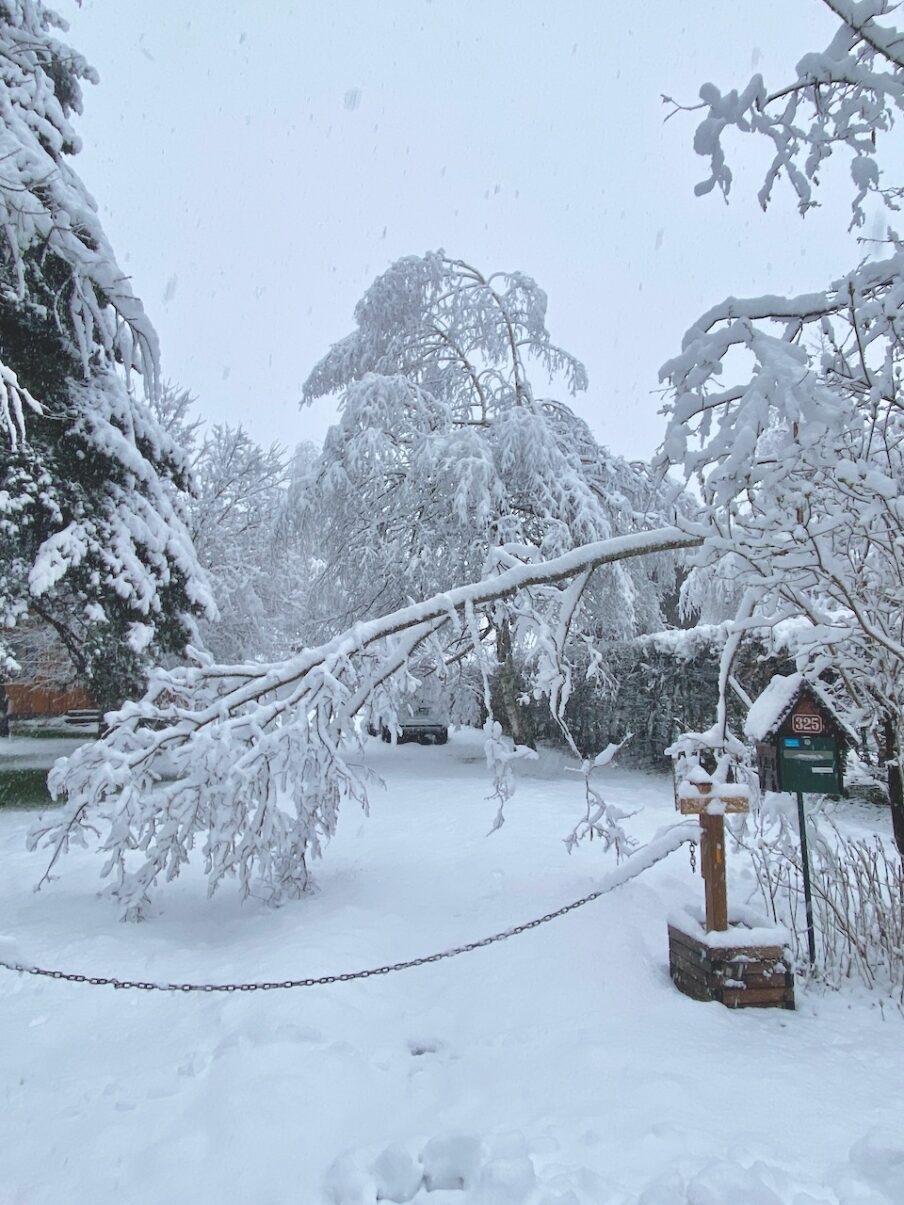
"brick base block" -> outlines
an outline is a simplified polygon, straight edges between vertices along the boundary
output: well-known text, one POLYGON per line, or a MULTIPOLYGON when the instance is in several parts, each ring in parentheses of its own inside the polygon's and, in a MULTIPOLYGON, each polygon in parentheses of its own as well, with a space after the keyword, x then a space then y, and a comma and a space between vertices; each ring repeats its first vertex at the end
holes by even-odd
POLYGON ((730 1008, 750 1007, 795 1009, 793 975, 788 966, 784 950, 778 945, 744 945, 742 928, 737 930, 738 942, 729 946, 710 945, 670 924, 668 928, 670 975, 677 988, 693 999, 704 1001, 717 1001, 730 1008))

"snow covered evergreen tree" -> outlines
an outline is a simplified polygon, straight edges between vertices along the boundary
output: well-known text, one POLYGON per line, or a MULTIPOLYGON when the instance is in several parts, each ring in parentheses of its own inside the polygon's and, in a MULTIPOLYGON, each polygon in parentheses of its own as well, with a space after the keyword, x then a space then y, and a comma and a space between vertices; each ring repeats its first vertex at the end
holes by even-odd
MULTIPOLYGON (((65 24, 38 0, 2 0, 0 10, 0 452, 0 632, 31 616, 49 624, 63 642, 79 675, 102 707, 115 704, 140 687, 148 660, 184 646, 192 628, 190 616, 212 605, 181 516, 180 492, 186 482, 184 457, 135 392, 137 378, 151 397, 159 387, 156 334, 115 259, 100 224, 95 205, 68 161, 80 146, 69 119, 82 108, 81 82, 96 80, 91 67, 53 34, 65 24)), ((0 637, 0 660, 12 660, 0 637)))

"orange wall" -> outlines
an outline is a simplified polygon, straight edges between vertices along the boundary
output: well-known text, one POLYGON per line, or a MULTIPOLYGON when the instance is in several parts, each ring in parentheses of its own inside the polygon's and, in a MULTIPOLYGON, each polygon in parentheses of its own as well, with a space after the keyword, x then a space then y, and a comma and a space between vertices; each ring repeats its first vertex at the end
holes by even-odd
POLYGON ((4 684, 9 701, 9 717, 57 716, 62 715, 72 709, 90 708, 95 705, 85 691, 78 687, 66 689, 60 688, 31 686, 24 684, 4 684))

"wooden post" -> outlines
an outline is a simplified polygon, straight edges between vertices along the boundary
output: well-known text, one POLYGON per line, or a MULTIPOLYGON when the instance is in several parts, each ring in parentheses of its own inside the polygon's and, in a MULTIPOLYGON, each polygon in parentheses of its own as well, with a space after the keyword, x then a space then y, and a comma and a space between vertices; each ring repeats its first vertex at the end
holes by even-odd
POLYGON ((705 885, 706 931, 725 931, 728 927, 727 892, 726 883, 724 818, 722 814, 712 815, 701 811, 700 822, 702 831, 701 852, 701 870, 705 885))
POLYGON ((697 766, 678 790, 678 806, 683 815, 698 814, 701 826, 701 874, 704 879, 705 893, 706 931, 725 932, 728 928, 728 916, 726 878, 724 813, 746 813, 749 807, 746 791, 741 786, 733 787, 736 793, 732 795, 732 784, 723 784, 716 788, 710 778, 697 766), (718 805, 711 814, 708 810, 711 805, 718 805))

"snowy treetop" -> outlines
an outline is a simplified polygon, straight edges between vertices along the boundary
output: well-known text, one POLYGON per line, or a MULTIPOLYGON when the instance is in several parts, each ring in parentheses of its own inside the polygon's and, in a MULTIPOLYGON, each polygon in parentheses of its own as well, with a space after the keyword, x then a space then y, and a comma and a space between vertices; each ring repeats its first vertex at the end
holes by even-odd
MULTIPOLYGON (((81 81, 96 82, 96 74, 83 58, 53 36, 53 28, 67 28, 63 20, 36 0, 4 0, 0 13, 0 238, 0 292, 7 303, 22 306, 28 303, 55 308, 57 321, 69 331, 86 374, 96 354, 143 373, 151 384, 156 384, 158 355, 157 337, 125 275, 118 265, 100 223, 95 202, 65 159, 81 148, 69 119, 82 108, 81 81), (55 295, 39 287, 48 259, 57 260, 60 272, 55 295)), ((13 445, 24 437, 25 413, 40 406, 18 383, 15 372, 3 364, 0 394, 0 425, 13 445)))
POLYGON ((549 375, 563 374, 570 392, 587 389, 586 371, 580 361, 552 343, 546 325, 547 296, 532 278, 521 272, 485 274, 440 250, 400 259, 374 281, 355 309, 356 330, 332 347, 309 376, 303 392, 306 402, 339 390, 368 373, 406 375, 434 395, 447 398, 457 421, 485 422, 502 405, 528 403, 534 399, 524 364, 525 354, 537 361, 549 375))

